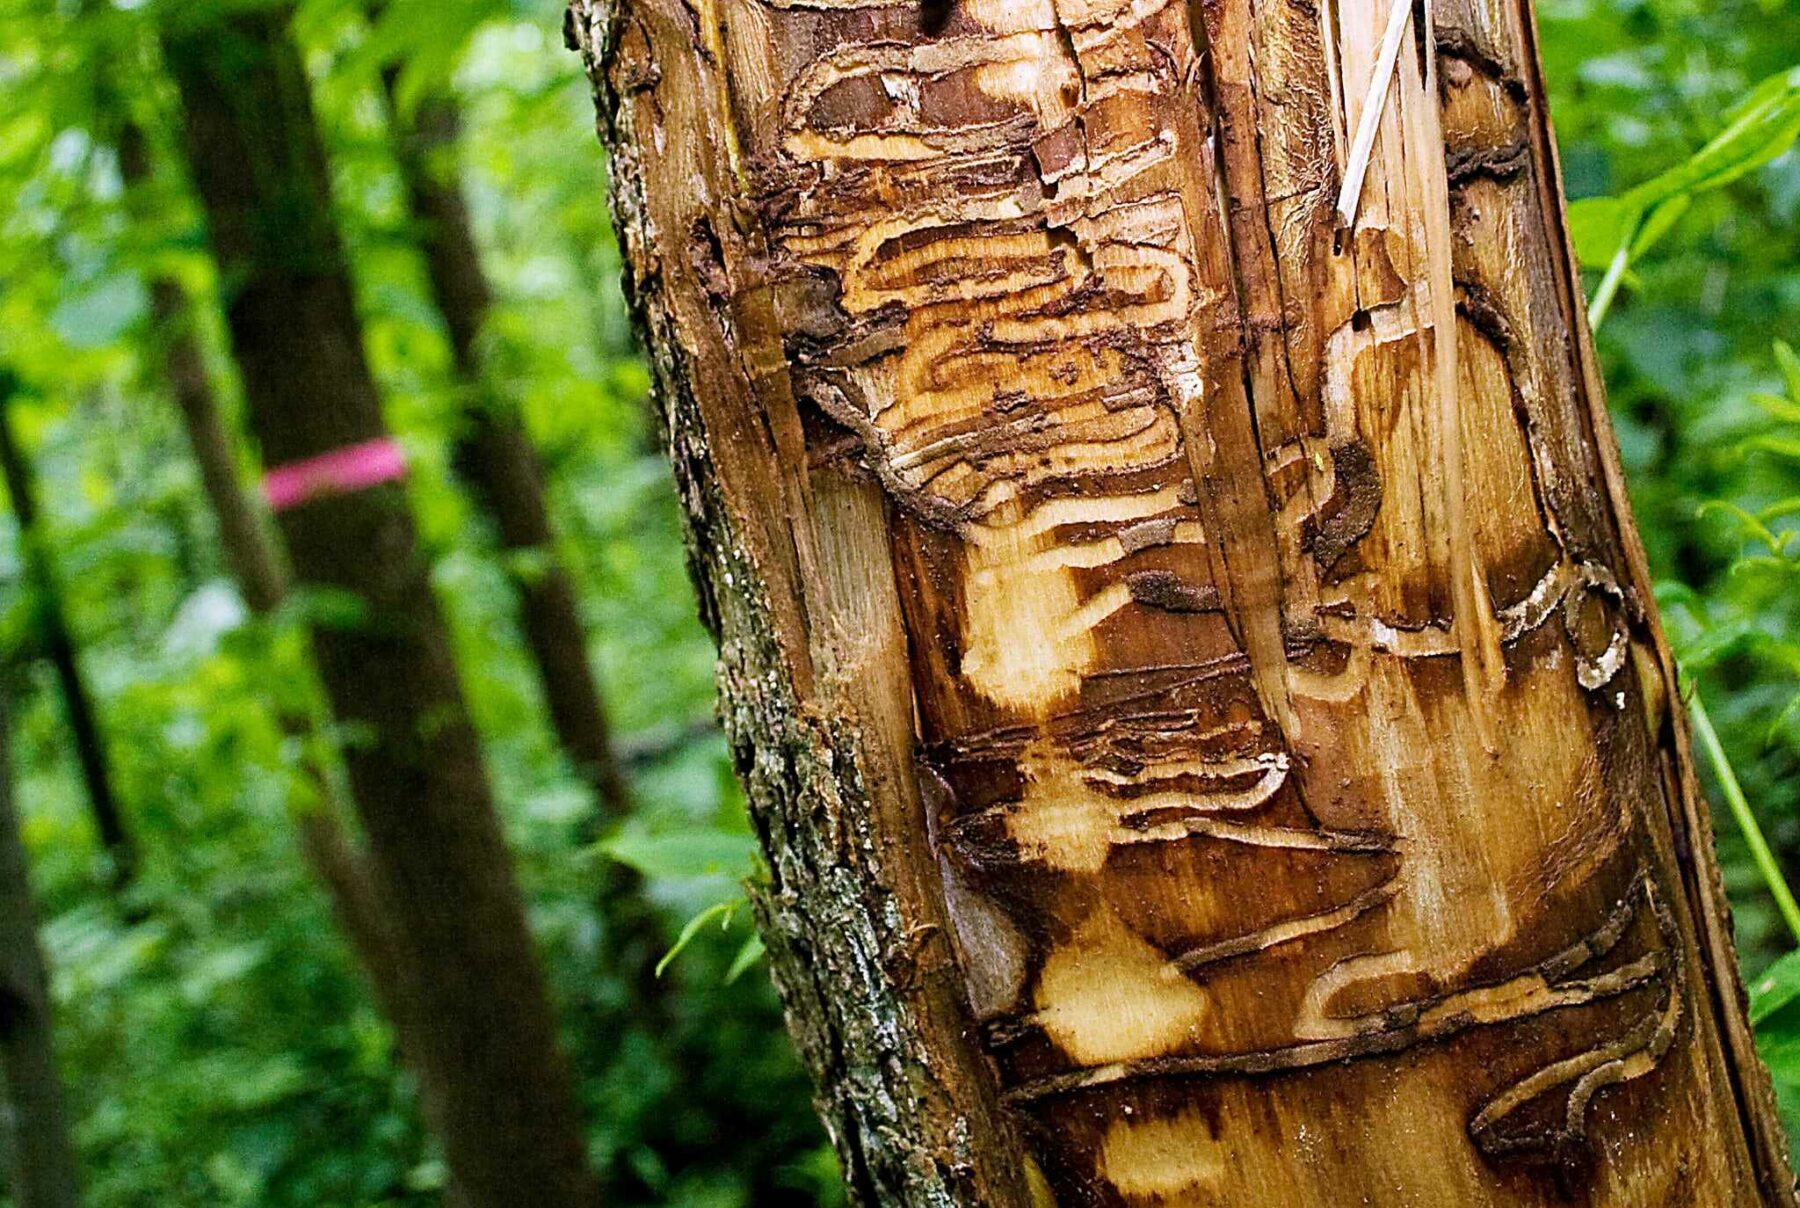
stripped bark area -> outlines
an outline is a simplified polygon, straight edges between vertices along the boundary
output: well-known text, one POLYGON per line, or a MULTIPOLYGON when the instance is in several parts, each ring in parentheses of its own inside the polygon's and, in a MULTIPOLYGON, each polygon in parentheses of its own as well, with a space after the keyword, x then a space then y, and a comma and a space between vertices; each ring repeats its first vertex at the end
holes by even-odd
POLYGON ((720 628, 727 715, 775 872, 766 911, 777 973, 859 1195, 874 1203, 1617 1205, 1791 1203, 1792 1176, 1743 1013, 1707 828, 1581 319, 1528 9, 1520 0, 1437 0, 1397 13, 1389 0, 964 0, 943 10, 904 0, 576 0, 570 26, 598 90, 630 280, 655 360, 707 609, 720 628))

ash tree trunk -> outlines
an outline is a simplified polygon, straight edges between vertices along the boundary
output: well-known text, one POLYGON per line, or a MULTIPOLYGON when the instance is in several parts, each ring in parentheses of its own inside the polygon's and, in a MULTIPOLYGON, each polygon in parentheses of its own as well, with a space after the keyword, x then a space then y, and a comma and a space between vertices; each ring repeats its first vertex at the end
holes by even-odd
POLYGON ((631 289, 654 363, 706 615, 720 637, 723 710, 769 861, 760 904, 774 970, 854 1192, 865 1203, 921 1205, 1791 1204, 1785 1147, 1746 1022, 1711 844, 1588 341, 1567 240, 1529 5, 1522 0, 1349 0, 1319 5, 1230 0, 715 0, 575 0, 568 25, 598 93, 631 289))
MULTIPOLYGON (((260 615, 272 612, 288 593, 288 573, 255 505, 239 483, 237 449, 210 375, 189 299, 178 282, 165 274, 150 281, 149 332, 155 367, 177 405, 217 527, 221 552, 251 611, 260 615)), ((135 219, 146 227, 154 221, 156 174, 148 134, 136 121, 121 120, 116 138, 122 181, 134 194, 135 219)))
MULTIPOLYGON (((518 409, 490 386, 484 367, 483 333, 495 302, 456 162, 463 117, 453 95, 431 90, 409 107, 400 95, 398 72, 392 68, 382 75, 393 121, 396 156, 416 224, 431 290, 448 332, 458 383, 468 395, 452 463, 491 521, 516 592, 520 624, 558 745, 594 795, 596 809, 584 831, 591 840, 630 815, 634 803, 630 779, 614 738, 609 709, 589 657, 575 580, 558 550, 544 466, 518 409)), ((642 893, 641 878, 626 865, 609 862, 597 870, 594 900, 604 920, 605 936, 596 958, 632 990, 627 1009, 660 1015, 662 994, 654 970, 667 942, 655 910, 642 893)))
POLYGON ((56 1065, 48 971, 37 933, 38 922, 11 781, 9 722, 4 694, 0 692, 0 1087, 4 1092, 4 1118, 0 1120, 0 1146, 4 1149, 9 1179, 8 1188, 18 1208, 79 1208, 80 1198, 76 1163, 63 1085, 56 1065))
MULTIPOLYGON (((314 625, 314 646, 333 713, 363 739, 346 750, 346 765, 381 897, 392 911, 397 963, 420 992, 414 1059, 435 1084, 447 1163, 463 1202, 476 1206, 588 1205, 597 1199, 551 1008, 441 616, 400 483, 390 481, 308 499, 278 516, 298 588, 334 591, 354 603, 358 617, 314 625)), ((263 462, 270 467, 293 466, 385 438, 377 389, 366 361, 348 271, 331 212, 329 181, 305 79, 282 6, 227 13, 193 5, 169 9, 162 32, 165 57, 182 101, 189 161, 225 286, 227 324, 263 462)))
POLYGON ((431 287, 448 331, 457 374, 470 400, 463 413, 465 426, 455 452, 455 465, 494 522, 501 549, 523 564, 513 572, 523 630, 559 745, 594 792, 604 818, 615 821, 630 811, 630 787, 613 744, 607 706, 590 664, 574 581, 556 550, 542 463, 518 411, 486 389, 480 338, 494 301, 454 162, 462 118, 453 97, 430 92, 409 110, 397 96, 394 72, 385 76, 396 125, 396 153, 416 220, 431 287))
MULTIPOLYGON (((382 1014, 393 1029, 400 1052, 418 1080, 425 1112, 433 1130, 441 1133, 444 1119, 442 1081, 458 1072, 426 1067, 420 1060, 421 992, 418 970, 402 958, 393 909, 384 899, 366 853, 345 829, 337 779, 327 761, 327 742, 304 711, 284 711, 277 720, 302 751, 292 811, 304 859, 328 896, 336 920, 372 988, 382 1014)), ((290 576, 258 506, 240 481, 238 443, 213 382, 196 324, 195 303, 175 280, 161 275, 150 283, 149 341, 154 367, 176 402, 209 508, 215 519, 221 553, 253 615, 269 618, 290 597, 290 576)), ((158 197, 148 135, 135 121, 122 121, 117 142, 123 182, 133 191, 134 214, 149 223, 158 197)))

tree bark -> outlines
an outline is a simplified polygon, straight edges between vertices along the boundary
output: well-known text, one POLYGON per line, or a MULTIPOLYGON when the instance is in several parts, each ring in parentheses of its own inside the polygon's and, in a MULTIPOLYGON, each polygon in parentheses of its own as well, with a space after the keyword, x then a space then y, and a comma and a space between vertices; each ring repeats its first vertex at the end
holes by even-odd
POLYGON ((14 383, 0 372, 0 472, 12 502, 37 600, 36 614, 46 656, 56 675, 74 750, 99 841, 110 863, 109 878, 115 887, 124 887, 134 878, 138 852, 114 789, 103 733, 65 611, 60 579, 44 537, 32 465, 14 430, 10 412, 14 383))
MULTIPOLYGON (((344 593, 362 612, 356 621, 315 625, 314 643, 327 694, 340 721, 365 737, 346 751, 346 763, 382 896, 392 907, 401 959, 418 971, 422 998, 417 1056, 421 1069, 459 1071, 440 1086, 447 1165, 471 1205, 588 1205, 597 1200, 551 1009, 452 656, 400 484, 388 483, 310 500, 278 516, 298 586, 344 593)), ((376 387, 365 359, 346 263, 331 215, 329 183, 304 74, 280 8, 227 15, 171 12, 163 29, 165 54, 184 106, 188 155, 227 292, 227 322, 264 463, 277 468, 385 437, 376 387)))
MULTIPOLYGON (((435 1131, 443 1127, 443 1082, 460 1071, 424 1068, 421 1061, 422 991, 395 931, 394 911, 383 899, 365 851, 345 832, 334 778, 318 752, 320 740, 308 716, 284 711, 278 722, 302 750, 297 792, 306 798, 293 809, 302 855, 329 897, 335 918, 370 983, 379 1008, 394 1030, 398 1049, 419 1082, 425 1115, 435 1131)), ((236 442, 227 424, 192 321, 191 303, 177 283, 161 277, 150 284, 151 341, 161 353, 162 369, 175 397, 209 505, 217 521, 222 552, 254 614, 267 619, 289 596, 288 572, 255 503, 239 482, 236 442)), ((123 124, 118 142, 122 175, 128 188, 145 189, 155 176, 144 131, 134 122, 123 124)))
POLYGON ((530 562, 511 571, 520 606, 520 619, 558 741, 582 777, 593 787, 604 819, 615 820, 629 813, 630 786, 614 747, 607 709, 590 662, 574 584, 556 549, 541 461, 518 413, 486 390, 479 339, 492 306, 492 296, 453 161, 461 116, 452 98, 428 94, 408 116, 396 97, 392 72, 385 77, 397 128, 396 151, 414 214, 422 226, 421 244, 433 293, 446 323, 457 372, 470 397, 453 463, 493 519, 502 550, 530 562))
MULTIPOLYGON (((395 125, 397 158, 416 220, 432 291, 447 328, 457 374, 469 397, 452 463, 492 519, 518 599, 520 622, 559 745, 594 794, 597 811, 584 831, 590 841, 629 815, 633 804, 630 777, 615 740, 605 700, 589 660, 575 583, 557 549, 542 462, 516 409, 495 396, 485 384, 480 337, 494 303, 454 161, 462 118, 453 98, 428 93, 408 115, 398 96, 396 70, 383 76, 395 125)), ((628 866, 609 861, 598 867, 594 897, 606 927, 598 956, 632 991, 628 1010, 661 1014, 662 988, 654 970, 667 941, 654 907, 643 896, 641 878, 628 866)))
MULTIPOLYGON (((151 339, 183 422, 205 493, 219 529, 219 539, 225 562, 238 582, 250 611, 262 616, 272 612, 288 593, 287 571, 254 503, 239 484, 237 451, 220 406, 190 314, 189 302, 177 282, 160 276, 150 283, 151 339)), ((128 188, 141 189, 151 185, 155 173, 145 132, 135 122, 125 121, 119 130, 118 151, 122 178, 128 188)))
POLYGON ((9 1161, 10 1191, 18 1208, 79 1208, 79 1186, 63 1086, 55 1061, 48 971, 37 935, 37 917, 30 886, 27 860, 12 794, 9 730, 5 700, 0 698, 0 1077, 5 1089, 5 1120, 0 1123, 0 1142, 5 1144, 9 1161))
POLYGON ((723 710, 772 871, 760 901, 773 967, 854 1192, 863 1203, 916 1205, 1512 1205, 1791 1204, 1793 1183, 1769 1087, 1750 1041, 1710 836, 1587 337, 1567 238, 1529 6, 1524 0, 1344 0, 1328 5, 1159 0, 715 0, 575 0, 568 25, 597 91, 631 291, 652 354, 706 618, 720 637, 723 710))

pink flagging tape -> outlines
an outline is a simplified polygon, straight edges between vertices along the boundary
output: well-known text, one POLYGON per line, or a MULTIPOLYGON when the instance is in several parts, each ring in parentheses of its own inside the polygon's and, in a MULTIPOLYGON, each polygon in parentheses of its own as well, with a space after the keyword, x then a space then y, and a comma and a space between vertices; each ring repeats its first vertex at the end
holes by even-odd
POLYGON ((268 470, 263 477, 263 490, 272 509, 279 513, 323 497, 350 493, 397 480, 405 475, 407 467, 404 451, 393 438, 383 436, 268 470))

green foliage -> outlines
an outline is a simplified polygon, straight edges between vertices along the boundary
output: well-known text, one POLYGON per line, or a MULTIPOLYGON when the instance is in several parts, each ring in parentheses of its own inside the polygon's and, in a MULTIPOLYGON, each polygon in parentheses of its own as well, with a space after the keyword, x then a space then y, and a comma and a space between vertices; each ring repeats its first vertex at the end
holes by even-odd
MULTIPOLYGON (((99 701, 121 794, 146 851, 131 910, 109 901, 50 682, 29 664, 36 614, 12 517, 0 511, 0 680, 15 701, 20 796, 55 970, 61 1046, 94 1208, 432 1205, 445 1179, 388 1036, 304 868, 290 816, 308 803, 300 751, 276 718, 313 709, 302 623, 356 623, 340 598, 309 592, 266 621, 251 620, 229 582, 146 324, 148 282, 166 274, 199 299, 194 319, 216 376, 231 391, 211 264, 175 153, 175 114, 146 22, 203 19, 218 6, 271 0, 0 0, 0 360, 31 387, 13 419, 39 464, 52 554, 99 701), (159 167, 153 180, 127 190, 114 149, 125 116, 146 127, 159 167)), ((542 564, 505 557, 447 471, 468 385, 455 380, 390 152, 379 72, 397 69, 401 105, 449 85, 468 119, 459 158, 500 302, 485 335, 490 395, 521 413, 551 468, 557 519, 622 735, 687 734, 709 711, 713 652, 695 620, 668 474, 653 446, 645 373, 628 332, 586 85, 560 43, 558 0, 388 0, 374 22, 351 0, 301 0, 296 25, 308 53, 372 360, 414 469, 410 488, 567 1030, 594 1152, 617 1204, 726 1205, 840 1202, 842 1194, 759 961, 740 885, 757 874, 750 828, 719 737, 681 742, 635 767, 641 808, 628 825, 594 840, 591 802, 555 748, 516 628, 510 582, 542 564), (663 1019, 634 1019, 620 978, 598 961, 613 922, 592 901, 599 861, 628 863, 645 877, 664 930, 663 1019)), ((1672 631, 1779 870, 1800 871, 1800 362, 1778 339, 1800 340, 1800 7, 1781 0, 1542 0, 1543 43, 1582 261, 1613 278, 1600 346, 1636 506, 1672 631)), ((1788 1103, 1800 1105, 1800 968, 1746 831, 1732 824, 1719 837, 1761 1039, 1788 1103)))
POLYGON ((1623 250, 1631 260, 1642 256, 1673 228, 1696 197, 1731 184, 1783 154, 1800 134, 1800 65, 1767 78, 1725 116, 1721 130, 1687 159, 1617 196, 1587 198, 1570 206, 1569 219, 1575 248, 1584 266, 1606 266, 1623 250))
MULTIPOLYGON (((740 897, 754 845, 722 740, 704 735, 669 747, 637 737, 691 733, 710 712, 713 651, 695 616, 671 485, 653 436, 646 377, 626 324, 589 95, 561 41, 555 0, 420 5, 393 0, 373 30, 356 3, 308 0, 299 13, 372 360, 414 469, 410 487, 575 1063, 593 1153, 615 1204, 731 1205, 840 1202, 838 1180, 740 908, 731 929, 701 928, 662 979, 662 1019, 634 1018, 619 974, 599 962, 612 922, 593 901, 600 861, 623 858, 645 872, 667 947, 697 910, 740 897), (533 566, 507 557, 447 471, 467 384, 455 381, 395 172, 376 69, 397 62, 409 89, 454 85, 466 110, 460 157, 499 303, 486 334, 491 395, 521 413, 548 461, 564 557, 577 578, 599 669, 624 742, 652 751, 634 765, 640 807, 629 829, 594 842, 593 802, 556 749, 517 629, 511 580, 533 566)), ((15 705, 20 798, 54 970, 62 1054, 93 1208, 434 1205, 445 1177, 385 1028, 299 852, 291 814, 310 805, 300 751, 277 717, 315 709, 302 638, 304 623, 357 624, 334 594, 303 592, 267 621, 251 620, 228 577, 146 320, 148 282, 170 273, 198 298, 196 318, 215 375, 236 408, 211 266, 176 155, 175 115, 146 25, 157 7, 0 0, 0 360, 31 388, 13 418, 37 460, 51 541, 125 803, 146 851, 133 911, 109 903, 51 681, 29 665, 1 679, 15 705), (159 166, 155 180, 127 190, 113 148, 125 113, 146 126, 159 166)), ((17 531, 0 507, 0 657, 29 653, 34 624, 17 531)), ((218 0, 178 0, 186 20, 218 0)))
POLYGON ((1794 590, 1800 555, 1800 364, 1781 340, 1800 329, 1800 187, 1800 9, 1764 0, 1597 2, 1570 0, 1543 8, 1544 46, 1573 205, 1570 214, 1581 260, 1602 275, 1593 308, 1622 453, 1669 631, 1694 700, 1697 736, 1717 800, 1727 804, 1718 839, 1763 1051, 1775 1075, 1791 1130, 1800 1136, 1800 1008, 1794 1006, 1790 884, 1800 870, 1800 597, 1794 590))
MULTIPOLYGON (((1686 674, 1727 682, 1748 676, 1768 715, 1753 760, 1789 764, 1800 733, 1800 633, 1784 603, 1800 582, 1800 505, 1789 497, 1755 508, 1732 502, 1710 501, 1698 510, 1698 517, 1718 522, 1740 542, 1740 552, 1726 567, 1724 582, 1709 593, 1671 584, 1660 593, 1678 635, 1677 649, 1686 674)), ((1790 951, 1767 966, 1751 983, 1752 1016, 1760 1047, 1783 1094, 1792 1130, 1800 1132, 1800 1008, 1790 1007, 1800 988, 1800 953, 1790 951)), ((1795 860, 1778 858, 1765 839, 1757 805, 1748 800, 1705 706, 1694 700, 1697 741, 1709 759, 1737 826, 1739 839, 1794 940, 1800 941, 1800 914, 1787 881, 1795 860)), ((1744 459, 1769 458, 1777 469, 1800 467, 1800 365, 1790 347, 1778 340, 1772 352, 1784 393, 1754 392, 1751 397, 1768 415, 1773 429, 1753 431, 1733 441, 1731 448, 1744 459)), ((1761 803, 1761 812, 1791 824, 1791 817, 1775 815, 1770 803, 1761 803)))

